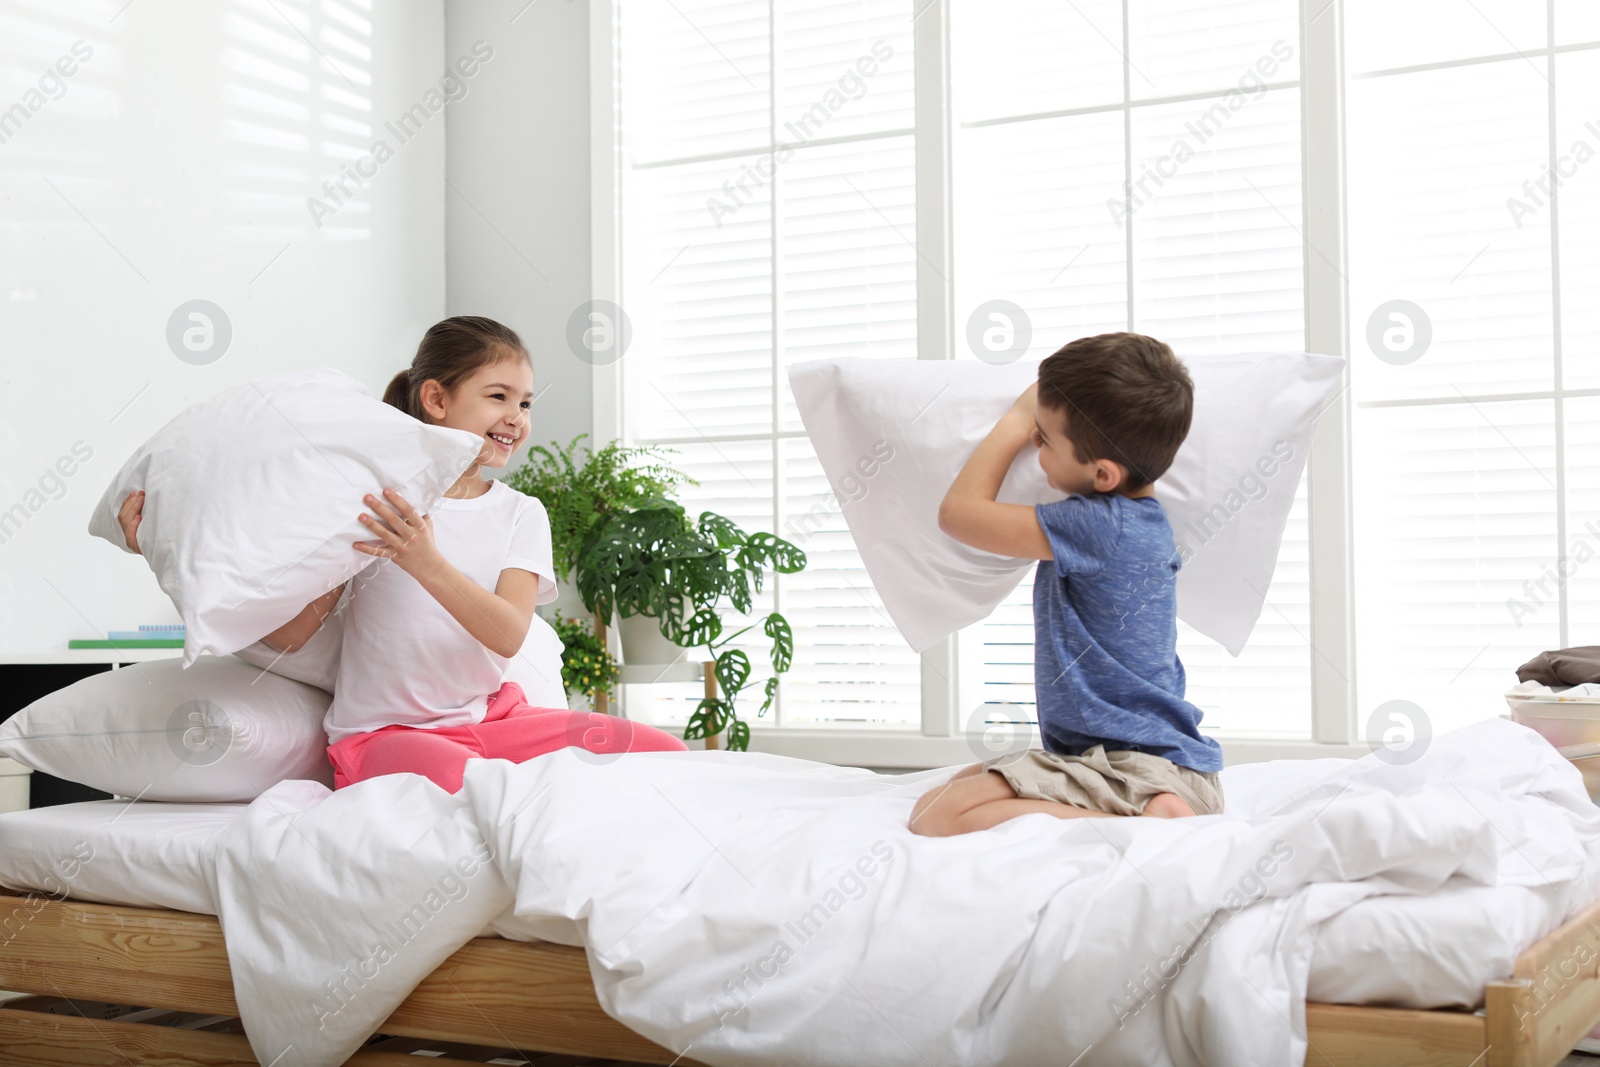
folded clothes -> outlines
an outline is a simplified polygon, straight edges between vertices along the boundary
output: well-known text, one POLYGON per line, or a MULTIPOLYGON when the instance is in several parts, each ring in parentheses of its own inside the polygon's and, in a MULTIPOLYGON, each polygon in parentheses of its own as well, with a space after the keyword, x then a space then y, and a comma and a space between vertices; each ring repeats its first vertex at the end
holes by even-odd
POLYGON ((1552 686, 1569 686, 1600 681, 1600 646, 1581 646, 1565 649, 1542 652, 1517 669, 1518 681, 1533 681, 1552 686))

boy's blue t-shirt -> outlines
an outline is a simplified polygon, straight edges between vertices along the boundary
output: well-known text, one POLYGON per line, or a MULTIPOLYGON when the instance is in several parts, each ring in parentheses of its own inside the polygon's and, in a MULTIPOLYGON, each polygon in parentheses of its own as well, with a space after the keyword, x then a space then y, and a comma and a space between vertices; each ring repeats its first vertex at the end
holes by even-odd
POLYGON ((1176 579, 1181 563, 1163 507, 1154 497, 1132 499, 1116 494, 1090 494, 1035 506, 1054 558, 1040 561, 1034 585, 1036 699, 1045 750, 1078 755, 1097 742, 1108 751, 1138 749, 1204 773, 1222 769, 1221 746, 1197 730, 1204 713, 1185 699, 1185 672, 1176 652, 1176 579))

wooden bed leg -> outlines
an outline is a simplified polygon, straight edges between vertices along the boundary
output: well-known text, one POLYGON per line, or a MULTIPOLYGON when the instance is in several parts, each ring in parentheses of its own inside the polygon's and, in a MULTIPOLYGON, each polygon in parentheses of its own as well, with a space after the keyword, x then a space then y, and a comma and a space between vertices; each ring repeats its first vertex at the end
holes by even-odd
POLYGON ((1487 983, 1485 990, 1486 1035, 1491 1045, 1485 1067, 1556 1067, 1600 1020, 1600 903, 1596 903, 1517 957, 1510 979, 1487 983))
POLYGON ((1486 1036, 1489 1044, 1485 1067, 1544 1067, 1534 1059, 1536 1030, 1532 1024, 1533 1008, 1533 983, 1526 979, 1512 979, 1487 983, 1485 991, 1486 1036))

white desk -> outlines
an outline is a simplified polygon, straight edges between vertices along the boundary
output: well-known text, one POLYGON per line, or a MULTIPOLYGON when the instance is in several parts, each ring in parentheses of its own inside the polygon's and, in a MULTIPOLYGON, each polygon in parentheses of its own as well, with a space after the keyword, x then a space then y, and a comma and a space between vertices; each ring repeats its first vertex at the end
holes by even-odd
POLYGON ((63 649, 38 653, 0 654, 0 666, 19 665, 80 665, 109 664, 113 666, 122 663, 144 662, 179 657, 184 653, 182 648, 145 648, 141 649, 63 649))

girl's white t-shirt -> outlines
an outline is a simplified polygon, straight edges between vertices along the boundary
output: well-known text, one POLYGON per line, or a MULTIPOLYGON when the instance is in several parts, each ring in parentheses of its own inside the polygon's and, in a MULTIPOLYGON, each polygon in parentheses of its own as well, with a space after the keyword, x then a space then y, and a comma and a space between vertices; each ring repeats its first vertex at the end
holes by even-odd
MULTIPOLYGON (((390 559, 378 559, 352 579, 334 696, 324 722, 331 743, 390 725, 436 728, 482 722, 490 695, 499 689, 510 663, 470 634, 419 582, 390 559)), ((503 569, 523 569, 539 576, 537 604, 557 599, 548 514, 540 501, 492 480, 488 492, 470 499, 440 498, 432 510, 434 539, 442 555, 469 579, 493 592, 503 569)))

